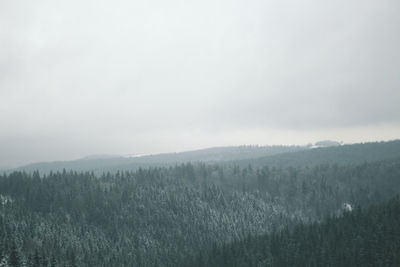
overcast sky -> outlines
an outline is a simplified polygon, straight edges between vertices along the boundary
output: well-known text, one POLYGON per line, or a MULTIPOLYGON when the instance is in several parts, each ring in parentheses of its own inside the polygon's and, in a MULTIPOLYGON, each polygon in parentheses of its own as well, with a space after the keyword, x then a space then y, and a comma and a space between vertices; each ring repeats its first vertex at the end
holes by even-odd
POLYGON ((343 141, 347 143, 400 138, 400 1, 339 0, 331 1, 206 0, 198 1, 173 0, 119 1, 102 1, 5 0, 0 2, 0 167, 13 166, 30 162, 73 159, 92 154, 137 154, 179 151, 221 145, 259 144, 305 144, 324 139, 343 141))

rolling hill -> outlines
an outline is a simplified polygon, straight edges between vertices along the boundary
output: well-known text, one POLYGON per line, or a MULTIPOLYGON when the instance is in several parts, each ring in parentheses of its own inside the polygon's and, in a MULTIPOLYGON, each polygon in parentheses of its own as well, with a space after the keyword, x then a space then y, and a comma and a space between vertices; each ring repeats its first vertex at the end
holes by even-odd
POLYGON ((130 171, 148 167, 162 167, 174 165, 187 162, 194 162, 217 163, 250 159, 274 155, 282 153, 289 153, 309 149, 305 146, 232 146, 230 147, 219 147, 176 153, 170 153, 150 155, 126 157, 118 156, 91 156, 76 160, 68 161, 45 162, 30 164, 15 169, 30 172, 37 170, 42 173, 48 173, 51 171, 73 170, 78 171, 94 171, 95 173, 125 171, 130 171))

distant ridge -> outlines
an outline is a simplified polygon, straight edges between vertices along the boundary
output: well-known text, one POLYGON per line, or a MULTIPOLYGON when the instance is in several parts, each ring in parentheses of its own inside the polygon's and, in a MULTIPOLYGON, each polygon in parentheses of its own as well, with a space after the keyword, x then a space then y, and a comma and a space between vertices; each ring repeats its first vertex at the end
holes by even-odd
POLYGON ((232 164, 237 164, 243 166, 250 164, 256 167, 270 166, 273 167, 287 167, 291 166, 295 167, 306 166, 312 166, 324 164, 336 164, 340 165, 353 164, 391 159, 400 157, 400 140, 394 140, 395 141, 361 143, 357 144, 342 145, 325 147, 321 147, 289 153, 283 153, 276 155, 268 156, 250 160, 233 161, 232 164))
POLYGON ((121 156, 117 155, 101 154, 93 154, 95 155, 91 155, 78 159, 81 160, 89 160, 106 159, 117 158, 121 156))
POLYGON ((26 165, 13 170, 21 170, 29 172, 37 170, 42 173, 47 173, 51 171, 73 170, 78 171, 93 171, 97 173, 108 172, 115 172, 119 170, 123 171, 130 170, 135 170, 141 167, 158 167, 169 166, 186 162, 196 162, 219 163, 237 160, 251 159, 283 153, 293 152, 308 149, 306 146, 231 146, 227 147, 216 147, 191 151, 150 155, 134 155, 124 156, 102 155, 96 155, 90 156, 76 160, 66 161, 43 162, 26 165))
POLYGON ((328 144, 324 143, 325 147, 307 146, 243 146, 217 147, 191 151, 150 155, 130 156, 95 155, 76 160, 68 161, 64 161, 46 162, 31 164, 10 170, 21 170, 29 172, 37 170, 42 173, 48 173, 51 171, 73 170, 78 171, 93 171, 96 173, 137 170, 138 168, 157 167, 164 167, 189 162, 201 162, 214 164, 232 164, 242 166, 265 167, 312 166, 324 164, 336 164, 343 165, 384 160, 400 157, 400 140, 364 143, 343 145, 334 141, 322 141, 325 142, 333 142, 328 144))
POLYGON ((339 146, 343 144, 340 142, 329 140, 322 140, 324 141, 319 141, 315 143, 313 147, 326 147, 339 146))

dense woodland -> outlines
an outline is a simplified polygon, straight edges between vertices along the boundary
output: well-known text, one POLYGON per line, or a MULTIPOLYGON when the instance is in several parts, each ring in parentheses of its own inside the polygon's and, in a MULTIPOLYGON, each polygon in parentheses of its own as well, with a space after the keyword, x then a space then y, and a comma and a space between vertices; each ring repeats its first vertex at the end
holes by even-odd
POLYGON ((327 147, 323 147, 315 149, 304 149, 290 153, 284 152, 273 155, 251 159, 247 159, 235 161, 238 165, 243 166, 250 164, 256 167, 272 166, 280 168, 294 166, 313 166, 325 164, 335 164, 342 165, 357 164, 365 162, 370 162, 400 157, 400 140, 394 140, 396 141, 384 142, 375 142, 327 147))
POLYGON ((346 212, 340 217, 332 216, 325 219, 323 223, 299 224, 291 228, 287 227, 280 231, 264 236, 255 236, 220 247, 215 246, 207 252, 200 253, 198 257, 188 262, 187 266, 297 266, 350 266, 400 266, 400 199, 397 197, 383 204, 375 205, 365 210, 358 208, 350 212, 346 212))
POLYGON ((397 266, 399 242, 399 201, 396 197, 400 192, 400 158, 372 157, 378 160, 361 163, 340 164, 336 163, 293 167, 255 167, 251 165, 200 163, 185 163, 167 167, 149 167, 131 171, 109 172, 98 175, 93 172, 79 172, 66 170, 47 173, 14 171, 0 175, 0 266, 189 266, 193 265, 208 266, 397 266), (376 248, 382 242, 382 248, 376 248))

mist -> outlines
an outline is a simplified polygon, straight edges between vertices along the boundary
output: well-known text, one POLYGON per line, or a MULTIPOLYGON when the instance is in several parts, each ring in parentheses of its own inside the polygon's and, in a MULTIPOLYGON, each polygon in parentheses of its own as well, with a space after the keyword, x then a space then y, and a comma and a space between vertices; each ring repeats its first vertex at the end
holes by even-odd
POLYGON ((397 139, 400 132, 400 75, 400 54, 397 49, 400 45, 400 18, 397 13, 400 6, 399 1, 339 1, 324 3, 317 1, 205 1, 198 2, 172 1, 131 2, 127 1, 70 1, 64 2, 40 1, 2 1, 0 7, 0 167, 9 167, 37 161, 74 159, 92 154, 145 154, 187 150, 213 146, 252 144, 305 144, 323 139, 331 139, 349 143, 397 139))

